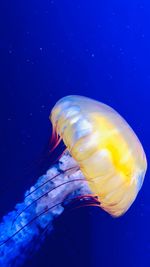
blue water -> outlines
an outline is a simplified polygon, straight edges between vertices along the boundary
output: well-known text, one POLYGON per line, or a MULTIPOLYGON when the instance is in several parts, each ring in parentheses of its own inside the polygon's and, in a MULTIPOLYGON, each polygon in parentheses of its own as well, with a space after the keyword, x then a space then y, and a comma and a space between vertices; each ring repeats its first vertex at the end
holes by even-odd
MULTIPOLYGON (((1 118, 0 143, 1 156, 0 161, 0 213, 1 217, 14 208, 15 204, 22 200, 24 192, 30 187, 45 170, 38 164, 51 132, 51 128, 48 118, 51 109, 57 100, 66 95, 73 94, 85 95, 108 104, 117 110, 129 123, 135 131, 142 143, 149 162, 150 152, 150 144, 149 140, 150 132, 149 106, 150 100, 150 33, 149 29, 150 19, 150 4, 149 0, 137 1, 133 0, 119 1, 71 1, 43 0, 9 1, 5 0, 0 2, 0 96, 1 118)), ((97 208, 83 208, 66 213, 56 221, 55 230, 47 239, 40 251, 35 255, 31 254, 31 258, 23 267, 48 266, 55 267, 60 266, 81 266, 150 267, 150 200, 149 193, 150 183, 148 170, 143 187, 138 197, 126 215, 118 219, 114 219, 97 208)))

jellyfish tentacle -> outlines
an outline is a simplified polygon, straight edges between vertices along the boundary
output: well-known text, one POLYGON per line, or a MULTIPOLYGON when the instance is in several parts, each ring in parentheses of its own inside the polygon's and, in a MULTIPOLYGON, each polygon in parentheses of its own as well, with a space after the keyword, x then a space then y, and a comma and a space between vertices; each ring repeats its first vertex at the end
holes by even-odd
POLYGON ((56 141, 57 142, 53 144, 52 148, 50 148, 49 153, 52 153, 58 146, 62 140, 62 138, 60 136, 59 139, 56 141))
POLYGON ((98 196, 93 195, 93 193, 89 194, 86 194, 78 196, 72 200, 73 199, 69 199, 70 203, 64 206, 66 207, 65 211, 68 210, 70 211, 73 210, 83 207, 91 206, 100 207, 100 202, 98 198, 98 196))

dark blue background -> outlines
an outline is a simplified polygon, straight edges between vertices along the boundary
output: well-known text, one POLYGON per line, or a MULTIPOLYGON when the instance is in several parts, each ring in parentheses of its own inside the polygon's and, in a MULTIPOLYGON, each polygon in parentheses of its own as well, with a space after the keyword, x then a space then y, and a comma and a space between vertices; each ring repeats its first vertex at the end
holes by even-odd
MULTIPOLYGON (((150 147, 149 143, 150 133, 150 29, 150 1, 131 0, 97 1, 45 0, 7 1, 0 1, 0 101, 1 115, 0 148, 1 153, 0 162, 0 210, 2 215, 13 209, 14 205, 22 199, 23 192, 35 181, 42 171, 36 162, 45 147, 51 132, 51 128, 48 118, 51 108, 58 99, 69 94, 76 94, 88 96, 111 105, 124 116, 136 132, 142 143, 149 159, 150 147)), ((117 219, 112 218, 97 208, 84 208, 63 215, 56 223, 56 231, 46 243, 37 256, 25 266, 85 266, 146 267, 150 266, 150 184, 148 172, 141 192, 134 204, 124 217, 117 219)))

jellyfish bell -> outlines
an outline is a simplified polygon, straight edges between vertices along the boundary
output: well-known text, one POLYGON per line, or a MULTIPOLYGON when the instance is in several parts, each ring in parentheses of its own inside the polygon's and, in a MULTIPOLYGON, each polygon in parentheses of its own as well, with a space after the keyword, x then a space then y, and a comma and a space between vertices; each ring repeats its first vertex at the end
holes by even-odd
POLYGON ((70 154, 77 163, 88 184, 88 185, 92 193, 98 197, 101 207, 110 214, 114 216, 119 216, 127 211, 135 199, 143 183, 147 167, 146 157, 142 145, 134 132, 127 122, 112 108, 102 103, 83 96, 71 95, 63 98, 58 101, 53 108, 50 115, 50 119, 53 127, 53 136, 56 136, 56 146, 62 139, 70 154))

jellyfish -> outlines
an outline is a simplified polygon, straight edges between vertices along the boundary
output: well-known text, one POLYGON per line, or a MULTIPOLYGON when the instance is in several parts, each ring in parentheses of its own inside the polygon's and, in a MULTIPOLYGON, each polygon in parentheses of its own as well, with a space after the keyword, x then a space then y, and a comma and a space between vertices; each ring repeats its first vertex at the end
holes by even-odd
POLYGON ((114 217, 118 217, 122 215, 127 211, 134 201, 143 183, 147 167, 147 162, 144 150, 137 136, 127 122, 112 108, 107 105, 92 99, 83 96, 71 95, 62 98, 56 103, 51 112, 50 116, 50 120, 52 124, 52 136, 51 140, 53 145, 51 152, 63 141, 66 148, 55 165, 49 168, 47 172, 38 179, 35 185, 30 188, 25 194, 23 202, 16 205, 15 210, 4 216, 0 226, 1 237, 0 238, 0 263, 6 266, 10 266, 10 263, 16 264, 12 266, 19 266, 26 258, 28 254, 27 250, 20 256, 19 252, 21 248, 35 248, 35 240, 44 236, 52 231, 55 218, 61 214, 70 204, 77 202, 77 206, 81 207, 85 205, 97 206, 114 217))

